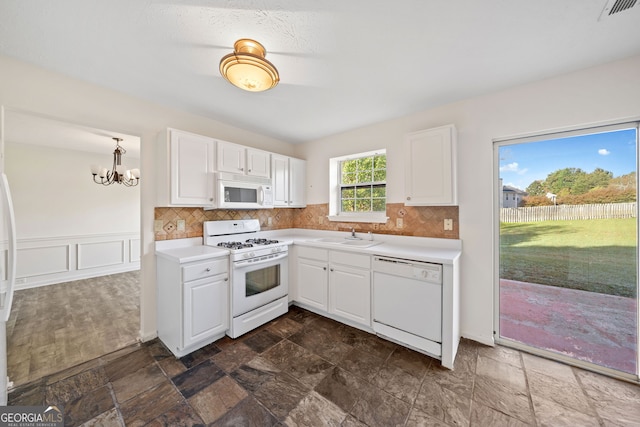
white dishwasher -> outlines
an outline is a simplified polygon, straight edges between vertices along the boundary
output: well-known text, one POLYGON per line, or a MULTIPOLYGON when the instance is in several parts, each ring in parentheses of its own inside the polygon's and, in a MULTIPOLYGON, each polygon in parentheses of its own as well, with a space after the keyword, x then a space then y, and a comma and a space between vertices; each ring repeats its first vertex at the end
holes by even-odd
POLYGON ((373 256, 373 327, 376 334, 441 359, 442 350, 442 265, 410 260, 379 256, 373 256))

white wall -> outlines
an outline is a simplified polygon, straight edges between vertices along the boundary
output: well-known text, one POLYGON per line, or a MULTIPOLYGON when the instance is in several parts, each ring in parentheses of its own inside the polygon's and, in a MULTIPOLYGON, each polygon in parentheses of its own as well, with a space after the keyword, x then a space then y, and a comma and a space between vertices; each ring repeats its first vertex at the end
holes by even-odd
POLYGON ((463 244, 463 255, 461 263, 461 331, 464 336, 486 343, 492 343, 494 292, 493 140, 510 136, 586 126, 631 118, 640 120, 640 56, 533 83, 490 95, 467 100, 398 119, 373 125, 302 145, 296 148, 296 155, 307 159, 308 203, 328 203, 328 163, 330 157, 386 147, 388 160, 388 199, 391 203, 403 201, 403 172, 402 142, 405 133, 452 123, 456 125, 458 133, 458 183, 460 234, 463 244))
MULTIPOLYGON (((155 176, 155 147, 159 133, 169 127, 193 132, 287 155, 293 155, 293 147, 289 144, 251 132, 236 128, 214 120, 168 108, 52 72, 0 55, 0 69, 2 73, 0 80, 0 104, 14 109, 28 111, 59 119, 65 122, 137 136, 141 137, 141 173, 145 176, 155 176)), ((142 240, 141 333, 143 340, 156 334, 154 240, 153 219, 156 194, 155 183, 150 179, 141 179, 141 236, 142 240)))
MULTIPOLYGON (((5 146, 5 170, 11 187, 16 217, 17 238, 22 239, 116 233, 138 233, 140 229, 140 187, 127 187, 120 185, 102 186, 94 183, 90 171, 90 164, 100 164, 110 167, 112 162, 112 154, 107 151, 103 155, 85 152, 23 144, 17 144, 6 141, 5 146)), ((123 162, 129 168, 139 168, 139 160, 125 156, 123 162)))

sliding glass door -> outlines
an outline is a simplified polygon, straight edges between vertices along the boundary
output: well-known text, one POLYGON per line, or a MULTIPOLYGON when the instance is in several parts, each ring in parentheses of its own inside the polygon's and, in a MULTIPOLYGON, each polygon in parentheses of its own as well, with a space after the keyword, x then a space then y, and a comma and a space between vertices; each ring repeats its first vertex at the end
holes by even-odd
POLYGON ((526 349, 566 361, 635 378, 638 373, 638 280, 637 158, 638 123, 527 138, 495 142, 497 200, 499 198, 497 244, 496 340, 500 343, 526 349))

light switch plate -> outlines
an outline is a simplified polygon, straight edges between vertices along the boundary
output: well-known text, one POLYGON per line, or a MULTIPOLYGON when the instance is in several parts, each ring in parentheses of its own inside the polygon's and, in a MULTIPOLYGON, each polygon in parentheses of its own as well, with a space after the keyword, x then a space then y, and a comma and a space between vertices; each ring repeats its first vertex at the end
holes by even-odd
POLYGON ((397 218, 396 221, 396 227, 398 228, 402 228, 403 226, 403 218, 397 218))
POLYGON ((453 220, 451 219, 445 219, 444 222, 444 230, 447 231, 452 231, 453 229, 453 220))
POLYGON ((181 219, 179 219, 176 221, 177 231, 180 232, 184 232, 186 227, 185 220, 181 219))
POLYGON ((161 220, 154 220, 154 232, 161 232, 163 229, 163 221, 161 220))

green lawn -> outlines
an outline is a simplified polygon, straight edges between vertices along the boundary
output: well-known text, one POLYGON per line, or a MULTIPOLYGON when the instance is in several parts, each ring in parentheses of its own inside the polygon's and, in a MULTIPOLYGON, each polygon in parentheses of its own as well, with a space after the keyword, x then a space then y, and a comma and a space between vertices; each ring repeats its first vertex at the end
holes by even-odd
POLYGON ((523 223, 500 223, 500 278, 509 279, 635 298, 637 281, 636 218, 625 219, 584 220, 570 221, 547 221, 523 223))

